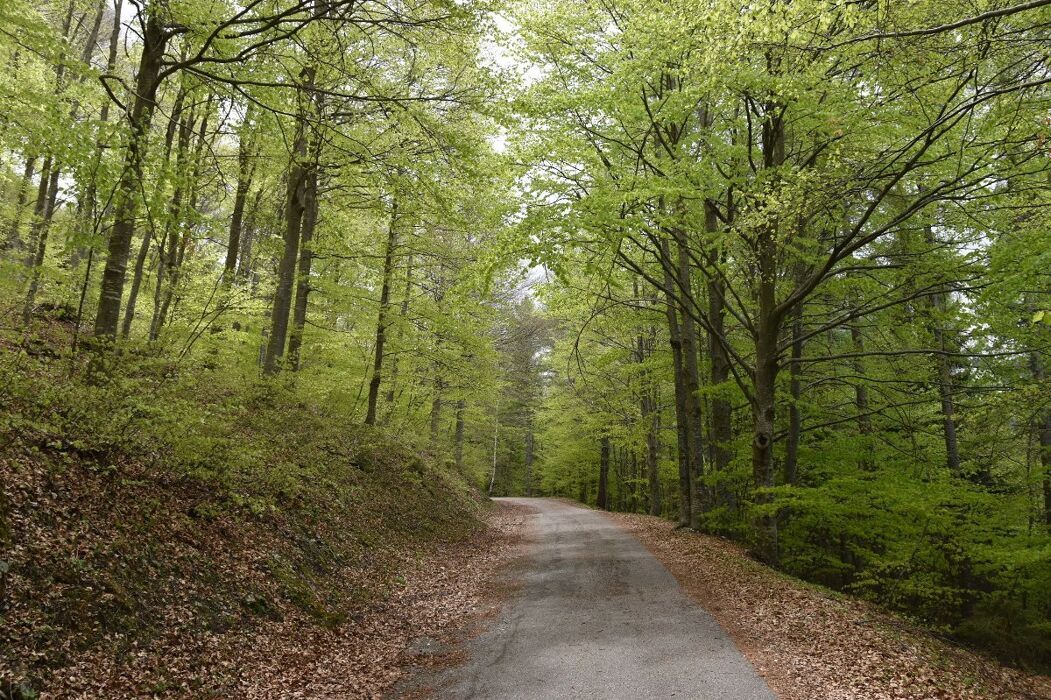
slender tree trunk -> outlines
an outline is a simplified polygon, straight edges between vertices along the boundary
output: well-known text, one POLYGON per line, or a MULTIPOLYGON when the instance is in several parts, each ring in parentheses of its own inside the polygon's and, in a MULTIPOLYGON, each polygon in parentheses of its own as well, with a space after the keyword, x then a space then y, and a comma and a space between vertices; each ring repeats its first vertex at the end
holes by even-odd
POLYGON ((532 497, 533 493, 533 476, 534 454, 535 439, 532 412, 527 416, 527 422, 524 448, 525 452, 525 491, 527 497, 532 497))
POLYGON ((185 211, 194 212, 197 205, 197 191, 194 185, 198 180, 205 143, 211 97, 205 104, 205 113, 201 120, 197 135, 197 140, 192 157, 184 160, 193 131, 194 114, 181 126, 179 152, 177 159, 177 183, 172 205, 167 238, 168 252, 163 272, 158 273, 158 292, 161 296, 161 302, 154 307, 154 317, 151 321, 150 340, 157 340, 161 329, 168 321, 170 308, 172 316, 180 298, 176 296, 179 286, 182 264, 192 239, 192 229, 185 225, 185 211), (165 279, 166 272, 167 284, 161 295, 161 284, 165 279))
POLYGON ((600 456, 599 475, 597 497, 597 505, 600 509, 609 510, 608 479, 610 463, 610 440, 608 436, 603 436, 600 440, 600 456))
MULTIPOLYGON (((649 490, 649 511, 651 515, 660 515, 662 511, 659 468, 659 412, 657 411, 656 390, 650 372, 644 372, 643 386, 640 395, 640 414, 646 429, 646 439, 645 464, 649 490)), ((644 362, 648 355, 646 341, 641 333, 637 339, 636 357, 639 362, 644 362)), ((656 337, 656 329, 650 329, 650 338, 656 337)))
POLYGON ((264 188, 260 187, 256 192, 241 234, 240 247, 238 258, 237 276, 245 281, 252 275, 252 253, 257 224, 257 212, 260 207, 264 188))
POLYGON ((437 374, 434 379, 434 395, 431 403, 429 429, 430 433, 430 442, 432 450, 436 448, 438 443, 440 424, 442 411, 443 401, 442 397, 445 385, 444 381, 441 375, 437 374))
POLYGON ((308 297, 311 287, 310 280, 313 256, 313 239, 317 221, 319 201, 317 196, 318 178, 317 168, 312 165, 304 194, 304 208, 295 301, 293 311, 293 327, 288 344, 288 353, 293 371, 300 369, 302 343, 308 308, 308 297))
POLYGON ((803 305, 799 304, 794 309, 791 318, 791 330, 792 338, 791 349, 790 386, 789 421, 784 468, 784 480, 786 484, 793 485, 797 483, 798 473, 798 451, 800 442, 802 419, 799 404, 801 397, 801 365, 799 361, 802 357, 803 347, 802 337, 803 331, 802 313, 803 305))
MULTIPOLYGON (((391 359, 390 370, 390 379, 385 399, 388 406, 386 421, 390 419, 394 411, 396 390, 400 363, 398 354, 394 354, 391 359)), ((406 266, 406 278, 404 292, 399 312, 399 317, 403 323, 407 319, 413 281, 413 257, 410 253, 407 257, 406 266)))
MULTIPOLYGON (((1051 408, 1045 406, 1040 408, 1034 418, 1032 426, 1035 433, 1039 451, 1043 497, 1043 518, 1045 527, 1051 533, 1051 408)), ((1039 351, 1032 351, 1029 357, 1029 362, 1034 382, 1038 385, 1043 384, 1047 380, 1046 369, 1042 356, 1039 351)))
POLYGON ((127 339, 130 334, 131 327, 135 316, 138 295, 140 290, 146 262, 152 243, 152 235, 147 231, 143 236, 136 259, 121 329, 121 337, 127 339))
MULTIPOLYGON (((943 435, 947 458, 947 467, 950 473, 959 474, 961 470, 961 460, 959 450, 955 418, 955 400, 950 358, 945 354, 949 349, 945 332, 941 325, 942 321, 936 318, 934 325, 935 346, 942 351, 935 359, 937 368, 938 385, 940 398, 943 428, 943 435)), ((933 300, 935 309, 939 316, 944 309, 945 303, 941 295, 936 295, 933 300)))
POLYGON ((25 162, 24 171, 18 191, 15 209, 12 219, 8 225, 7 233, 4 243, 4 249, 18 250, 22 244, 20 233, 22 215, 25 209, 31 187, 37 161, 37 157, 33 155, 28 155, 25 162))
MULTIPOLYGON (((708 293, 708 310, 710 329, 709 335, 710 373, 711 386, 717 390, 711 404, 711 435, 712 469, 717 472, 724 472, 729 466, 732 456, 731 448, 732 440, 732 404, 719 390, 730 378, 730 360, 722 341, 726 337, 725 324, 725 291, 723 281, 713 274, 707 285, 708 293)), ((719 261, 713 256, 713 265, 719 261)))
POLYGON ((457 469, 461 470, 463 466, 464 436, 465 430, 465 417, 466 401, 463 399, 459 399, 456 404, 455 423, 455 435, 454 458, 457 469))
POLYGON ((129 254, 134 235, 138 205, 137 189, 142 179, 150 125, 156 105, 156 98, 163 55, 170 36, 153 11, 146 19, 134 97, 129 117, 129 142, 122 173, 117 186, 117 201, 112 229, 109 237, 94 331, 96 337, 111 340, 116 338, 129 254))
POLYGON ((234 280, 237 267, 237 260, 241 247, 241 240, 245 205, 253 177, 254 169, 252 157, 252 146, 248 135, 251 128, 252 104, 250 101, 246 110, 245 119, 239 144, 238 159, 238 178, 230 224, 226 258, 225 258, 223 278, 225 285, 229 286, 234 280))
POLYGON ((53 160, 49 154, 44 160, 41 171, 32 216, 28 246, 28 251, 24 263, 25 268, 31 272, 34 262, 39 237, 45 221, 45 215, 49 198, 53 160))
POLYGON ((394 256, 397 243, 398 215, 398 207, 396 199, 393 206, 384 255, 383 273, 378 317, 375 338, 375 351, 372 376, 369 387, 367 410, 365 421, 365 425, 375 425, 377 412, 377 405, 382 377, 382 370, 385 340, 388 320, 390 301, 390 290, 394 264, 394 256))
POLYGON ((59 167, 53 167, 48 178, 46 197, 41 219, 34 222, 35 233, 30 237, 35 241, 35 250, 30 261, 30 278, 23 310, 23 323, 28 324, 31 320, 46 251, 47 239, 57 200, 57 193, 60 171, 59 167))
POLYGON ((859 355, 852 361, 852 368, 857 377, 855 381, 855 406, 858 416, 858 432, 864 441, 860 449, 859 467, 866 471, 874 468, 872 461, 868 456, 870 447, 868 438, 872 431, 871 418, 869 414, 869 405, 868 388, 864 379, 864 364, 861 356, 865 350, 864 341, 860 327, 856 324, 851 324, 850 329, 854 354, 859 355))

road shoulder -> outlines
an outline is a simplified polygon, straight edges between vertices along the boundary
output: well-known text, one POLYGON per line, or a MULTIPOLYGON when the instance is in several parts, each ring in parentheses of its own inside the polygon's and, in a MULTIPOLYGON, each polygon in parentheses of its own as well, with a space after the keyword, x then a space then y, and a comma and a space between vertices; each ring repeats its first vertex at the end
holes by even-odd
POLYGON ((956 699, 1051 698, 1051 678, 1034 677, 946 643, 873 606, 787 577, 749 558, 742 547, 722 539, 675 528, 675 524, 656 517, 627 514, 607 515, 638 538, 681 584, 687 593, 717 620, 782 700, 845 700, 853 698, 923 698, 956 699))

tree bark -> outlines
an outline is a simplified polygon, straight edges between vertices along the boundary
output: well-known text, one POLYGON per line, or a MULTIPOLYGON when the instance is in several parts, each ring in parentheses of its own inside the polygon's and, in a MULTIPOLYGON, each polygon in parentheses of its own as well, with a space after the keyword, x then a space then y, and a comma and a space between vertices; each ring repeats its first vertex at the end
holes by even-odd
POLYGON ((44 209, 40 221, 34 221, 35 232, 31 237, 35 243, 35 249, 30 262, 30 278, 22 314, 24 323, 28 324, 31 320, 46 251, 46 246, 51 223, 56 205, 58 184, 60 170, 57 166, 50 170, 45 195, 44 209))
POLYGON ((300 103, 296 134, 292 150, 286 189, 284 247, 278 270, 278 282, 272 306, 270 330, 263 368, 264 374, 271 375, 277 373, 285 351, 295 278, 307 186, 307 176, 305 160, 308 136, 307 107, 303 93, 311 91, 315 69, 306 66, 300 74, 300 103))
POLYGON ((791 319, 791 332, 792 336, 791 351, 791 357, 793 361, 790 366, 790 391, 789 420, 784 469, 784 480, 786 484, 796 485, 798 476, 798 452, 801 435, 801 414, 799 404, 801 397, 801 365, 799 361, 802 356, 803 347, 802 336, 803 332, 802 313, 802 303, 794 308, 791 319))
POLYGON ((116 338, 130 249, 134 235, 138 208, 137 189, 141 181, 148 140, 148 131, 156 105, 156 96, 164 51, 170 37, 155 12, 149 12, 142 38, 141 56, 136 80, 135 95, 128 119, 129 141, 122 174, 117 186, 117 202, 114 215, 114 223, 109 237, 94 331, 95 337, 112 340, 116 338))
POLYGON ((382 377, 382 368, 384 356, 384 350, 390 303, 390 291, 394 262, 394 255, 397 243, 398 215, 398 206, 396 198, 393 205, 384 255, 381 292, 375 339, 375 350, 372 376, 370 381, 365 425, 376 425, 377 404, 382 377))
POLYGON ((229 230, 227 250, 224 266, 223 280, 225 285, 231 285, 235 277, 240 249, 245 205, 253 177, 254 171, 251 142, 247 135, 251 127, 252 103, 248 102, 241 137, 239 141, 238 162, 238 178, 229 230))
POLYGON ((669 269, 670 263, 669 247, 666 241, 661 241, 661 253, 664 260, 664 282, 666 297, 665 307, 669 331, 669 343, 672 348, 678 453, 679 477, 679 512, 678 523, 680 527, 687 527, 692 523, 691 510, 691 476, 688 409, 686 399, 687 392, 683 364, 683 349, 676 302, 673 292, 675 281, 669 269))
POLYGON ((597 497, 597 507, 604 510, 609 510, 608 482, 608 478, 610 463, 610 440, 608 436, 603 436, 600 440, 600 456, 599 475, 597 497))
POLYGON ((869 405, 868 388, 864 380, 864 364, 861 355, 865 352, 864 340, 860 327, 856 324, 851 324, 850 329, 854 354, 859 355, 852 361, 852 368, 857 377, 855 381, 855 406, 858 416, 858 428, 859 434, 865 441, 860 450, 859 467, 866 471, 874 469, 873 461, 868 457, 870 446, 868 442, 868 437, 872 431, 871 417, 869 413, 869 405))
POLYGON ((24 171, 18 191, 15 209, 12 219, 9 224, 4 243, 4 249, 12 249, 17 250, 22 244, 20 233, 22 215, 25 209, 31 187, 37 161, 37 157, 33 155, 28 155, 25 162, 24 171))
POLYGON ((464 436, 465 430, 465 417, 466 401, 463 399, 457 400, 455 417, 454 458, 457 469, 461 470, 463 466, 464 436))
POLYGON ((299 370, 301 361, 301 349, 308 308, 308 297, 311 287, 310 280, 313 256, 313 241, 317 220, 319 203, 317 194, 318 176, 316 165, 312 165, 309 173, 304 194, 304 208, 301 237, 295 301, 293 311, 293 328, 288 343, 288 354, 293 372, 299 370))
POLYGON ((683 230, 676 230, 678 254, 677 267, 678 277, 677 292, 681 312, 682 324, 680 333, 685 396, 685 407, 687 423, 687 438, 691 483, 691 513, 690 526, 700 530, 700 518, 709 505, 704 482, 705 471, 703 437, 703 420, 699 398, 700 382, 696 326, 687 306, 694 304, 689 264, 688 244, 683 230))
MULTIPOLYGON (((776 383, 779 370, 778 343, 782 320, 776 297, 776 286, 778 270, 777 222, 771 222, 760 227, 756 234, 757 316, 755 323, 755 367, 753 379, 753 429, 752 452, 753 483, 758 490, 774 485, 774 442, 776 399, 776 383)), ((767 106, 763 127, 762 145, 765 169, 775 169, 784 163, 784 125, 775 105, 771 104, 767 106)), ((758 519, 763 540, 760 553, 769 561, 776 563, 778 559, 777 518, 768 514, 758 519)), ((769 503, 769 496, 760 495, 756 502, 761 505, 769 503)))

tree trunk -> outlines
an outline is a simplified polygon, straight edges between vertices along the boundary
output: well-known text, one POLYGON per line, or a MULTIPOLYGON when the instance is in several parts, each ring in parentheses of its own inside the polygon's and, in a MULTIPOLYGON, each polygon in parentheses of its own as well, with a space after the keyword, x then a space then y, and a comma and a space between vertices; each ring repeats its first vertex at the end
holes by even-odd
POLYGON ((684 232, 678 229, 676 233, 678 253, 677 267, 678 277, 677 291, 682 320, 680 335, 684 376, 685 403, 691 484, 691 513, 690 526, 700 530, 700 518, 708 506, 704 476, 703 420, 699 398, 700 380, 698 361, 697 333, 694 320, 688 309, 693 303, 693 297, 687 245, 684 232))
POLYGON ((532 497, 533 493, 533 473, 535 437, 533 427, 533 418, 531 412, 527 419, 527 431, 525 437, 525 456, 524 460, 525 464, 525 491, 527 497, 532 497))
POLYGON ((304 207, 295 301, 293 311, 293 328, 288 343, 288 353, 292 370, 297 372, 300 368, 302 342, 307 314, 313 253, 313 239, 317 220, 319 203, 317 195, 318 177, 316 166, 311 166, 304 194, 304 207))
MULTIPOLYGON (((756 258, 758 311, 755 326, 755 368, 753 380, 753 428, 752 455, 753 483, 758 490, 774 485, 774 443, 776 396, 776 383, 779 370, 778 343, 782 321, 776 299, 776 291, 778 256, 777 223, 771 222, 759 228, 756 237, 756 258)), ((778 168, 784 161, 784 125, 782 119, 776 115, 777 105, 768 105, 763 125, 763 152, 765 169, 778 168)), ((763 540, 760 545, 761 553, 768 561, 776 563, 778 559, 777 518, 767 513, 758 520, 763 540)), ((761 505, 769 503, 770 497, 762 495, 755 500, 761 505)))
POLYGON ((28 324, 31 320, 39 285, 43 262, 45 257, 48 234, 56 205, 58 184, 61 168, 53 167, 48 178, 46 197, 41 219, 34 222, 35 233, 30 237, 35 241, 35 250, 30 261, 30 278, 23 310, 23 323, 28 324))
MULTIPOLYGON (((656 388, 653 383, 653 379, 649 372, 645 372, 643 385, 640 395, 640 413, 646 429, 646 439, 645 464, 649 490, 649 513, 658 517, 662 512, 659 467, 659 413, 657 409, 656 388)), ((637 339, 637 358, 640 363, 644 362, 648 354, 645 339, 641 333, 637 339)), ((656 329, 650 329, 650 338, 656 337, 656 329)))
POLYGON ((148 257, 152 242, 152 236, 149 232, 145 233, 136 258, 134 269, 121 329, 121 338, 128 339, 135 315, 138 295, 141 285, 145 267, 145 263, 148 257))
MULTIPOLYGON (((390 379, 385 399, 388 406, 386 421, 390 419, 394 411, 396 390, 399 368, 399 358, 396 353, 391 359, 390 379)), ((399 318, 404 322, 408 315, 413 279, 413 255, 408 254, 406 264, 406 276, 404 292, 399 312, 399 318)))
POLYGON ((670 264, 669 246, 666 241, 661 241, 661 253, 664 258, 664 281, 666 297, 666 313, 669 331, 669 343, 672 350, 675 393, 675 407, 677 430, 680 500, 678 523, 682 527, 687 527, 692 523, 691 510, 691 476, 688 411, 686 397, 685 373, 683 367, 683 350, 676 301, 673 295, 674 279, 668 268, 670 264))
POLYGON ((248 102, 239 145, 238 158, 238 178, 230 224, 227 249, 223 275, 224 284, 228 286, 232 284, 236 273, 238 257, 241 247, 244 210, 254 171, 252 156, 252 146, 247 135, 251 125, 252 103, 248 102))
POLYGON ((397 243, 398 213, 397 199, 393 204, 384 257, 383 273, 378 317, 375 338, 375 350, 373 368, 369 389, 367 411, 365 421, 365 425, 375 425, 379 393, 382 377, 383 357, 390 302, 390 291, 394 262, 394 255, 397 243))
POLYGON ((37 156, 30 155, 26 157, 23 176, 18 191, 14 214, 9 224, 4 243, 4 249, 12 249, 16 250, 21 247, 22 243, 20 235, 21 220, 28 198, 37 161, 37 156))
POLYGON ((263 368, 264 374, 271 375, 278 371, 285 350, 296 270, 307 186, 307 177, 305 160, 308 136, 307 109, 302 92, 311 90, 314 76, 314 69, 306 66, 300 74, 300 103, 296 135, 293 145, 286 189, 284 247, 278 270, 278 282, 272 305, 270 331, 263 368))
POLYGON ((603 436, 600 440, 600 456, 599 475, 597 497, 597 507, 604 510, 609 510, 608 482, 608 478, 610 463, 610 441, 608 436, 603 436))
POLYGON ((801 397, 801 365, 799 361, 802 356, 803 347, 802 336, 803 331, 802 314, 802 306, 801 302, 794 308, 791 319, 791 327, 792 341, 791 346, 790 385, 789 422, 784 468, 784 480, 786 484, 796 485, 798 476, 798 452, 801 434, 801 414, 799 404, 801 397))
POLYGON ((441 374, 436 374, 434 381, 434 395, 432 399, 430 414, 429 430, 431 450, 437 449, 443 401, 442 395, 444 390, 445 384, 441 374))
POLYGON ((455 419, 455 438, 454 457, 457 470, 461 470, 463 466, 464 434, 465 430, 465 415, 466 403, 464 399, 457 400, 455 419))
POLYGON ((252 254, 257 225, 257 211, 261 205, 263 190, 261 186, 256 192, 241 234, 237 266, 237 275, 241 280, 246 280, 252 275, 252 254))
POLYGON ((28 252, 24 261, 24 266, 30 273, 34 264, 39 236, 45 221, 45 214, 49 197, 53 159, 49 154, 44 160, 40 175, 30 228, 30 232, 28 244, 28 252))
POLYGON ((151 12, 146 20, 133 103, 129 116, 129 141, 123 169, 117 187, 114 223, 109 237, 94 331, 95 337, 112 340, 116 338, 129 254, 134 235, 138 205, 137 190, 142 180, 149 128, 156 105, 155 101, 163 55, 170 36, 155 13, 151 12))
POLYGON ((851 324, 850 329, 852 341, 853 352, 859 356, 853 359, 852 368, 857 377, 855 381, 855 405, 858 416, 858 431, 864 442, 861 446, 859 461, 859 467, 864 470, 870 470, 875 467, 868 455, 871 446, 867 440, 872 431, 871 418, 869 414, 869 405, 868 388, 864 379, 864 366, 863 359, 860 355, 864 353, 865 346, 860 327, 856 324, 851 324))

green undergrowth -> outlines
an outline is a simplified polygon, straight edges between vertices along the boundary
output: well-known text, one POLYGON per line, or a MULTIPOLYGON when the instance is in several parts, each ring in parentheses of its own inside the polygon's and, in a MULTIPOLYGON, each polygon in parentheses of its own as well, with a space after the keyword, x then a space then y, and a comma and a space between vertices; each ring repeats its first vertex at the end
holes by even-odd
POLYGON ((306 396, 286 381, 247 380, 221 368, 185 365, 147 351, 126 351, 89 373, 90 359, 71 360, 66 353, 41 352, 66 339, 46 338, 5 346, 0 353, 0 649, 0 681, 9 685, 26 679, 34 687, 89 653, 120 663, 125 654, 162 646, 168 636, 236 633, 263 621, 279 622, 292 615, 322 626, 338 626, 362 604, 386 595, 403 562, 438 542, 460 540, 479 528, 480 501, 464 476, 397 436, 363 425, 340 407, 306 396))

